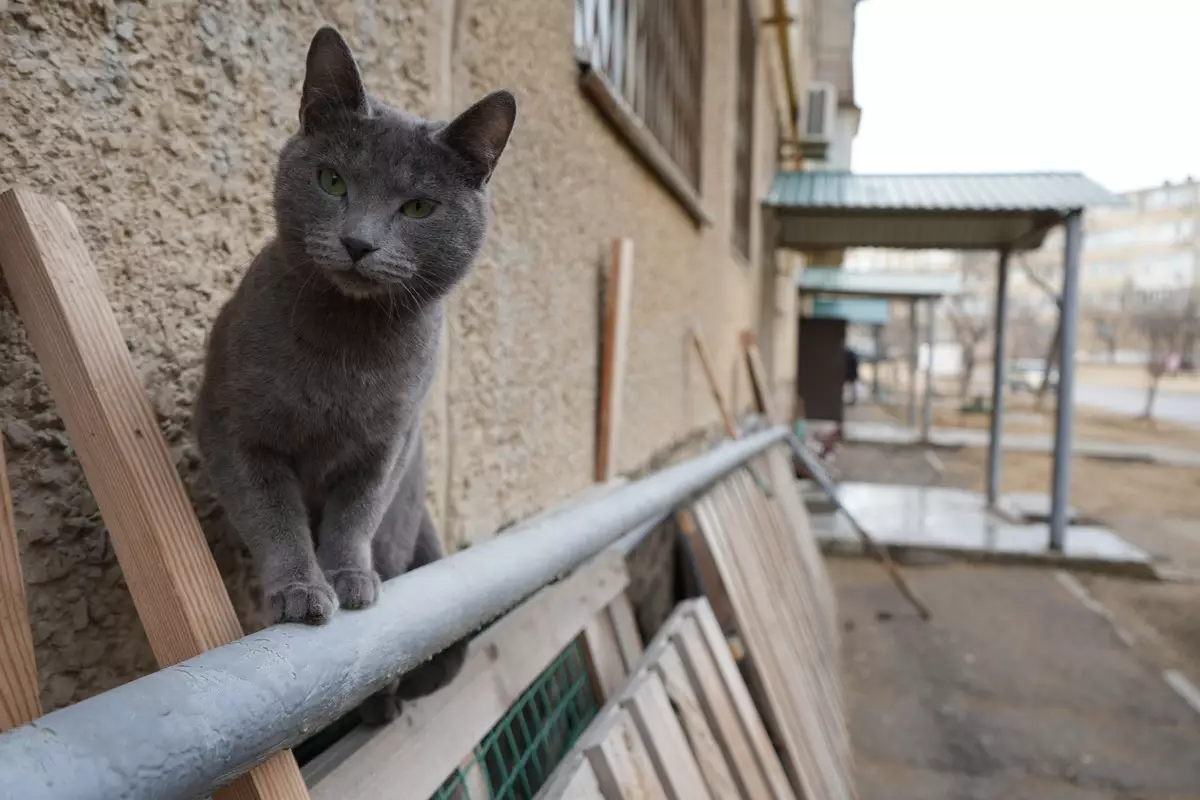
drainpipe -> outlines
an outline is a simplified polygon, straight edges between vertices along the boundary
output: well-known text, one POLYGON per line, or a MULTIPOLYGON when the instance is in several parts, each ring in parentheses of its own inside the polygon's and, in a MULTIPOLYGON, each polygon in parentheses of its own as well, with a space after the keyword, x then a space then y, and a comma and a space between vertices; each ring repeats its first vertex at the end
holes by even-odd
POLYGON ((761 20, 760 24, 764 29, 769 26, 774 27, 782 64, 783 77, 789 105, 788 124, 789 138, 794 142, 799 142, 798 114, 800 110, 799 91, 794 60, 796 56, 792 51, 790 40, 791 30, 797 19, 789 10, 789 0, 770 0, 771 16, 761 20))

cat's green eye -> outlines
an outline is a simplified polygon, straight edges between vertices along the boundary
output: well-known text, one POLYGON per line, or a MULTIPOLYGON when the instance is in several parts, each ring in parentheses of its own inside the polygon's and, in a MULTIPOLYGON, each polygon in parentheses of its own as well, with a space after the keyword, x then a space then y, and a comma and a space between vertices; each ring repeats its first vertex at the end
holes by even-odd
POLYGON ((345 182, 339 174, 333 170, 328 168, 322 168, 318 170, 318 182, 323 191, 332 196, 341 197, 347 195, 347 186, 345 182))
POLYGON ((419 219, 427 217, 434 211, 438 204, 433 201, 422 198, 406 201, 400 208, 400 211, 404 216, 415 219, 419 219))

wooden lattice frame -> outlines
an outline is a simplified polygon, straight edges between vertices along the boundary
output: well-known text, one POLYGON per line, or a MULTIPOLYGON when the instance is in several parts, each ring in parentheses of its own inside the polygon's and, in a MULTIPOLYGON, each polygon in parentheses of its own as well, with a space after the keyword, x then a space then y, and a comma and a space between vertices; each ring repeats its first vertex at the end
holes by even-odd
MULTIPOLYGON (((83 465, 84 474, 100 508, 148 640, 160 666, 172 665, 240 637, 244 634, 142 386, 95 267, 65 205, 26 190, 13 189, 0 194, 0 266, 63 422, 83 465)), ((0 591, 5 599, 5 638, 0 644, 11 656, 0 660, 0 694, 7 709, 12 691, 22 693, 10 706, 21 711, 4 722, 17 725, 38 712, 36 674, 19 641, 28 629, 23 607, 24 599, 15 536, 0 535, 0 591), (24 629, 7 633, 16 619, 24 629)), ((307 800, 309 794, 293 755, 285 750, 215 794, 222 800, 307 800)), ((12 525, 5 484, 0 508, 0 533, 12 525)))

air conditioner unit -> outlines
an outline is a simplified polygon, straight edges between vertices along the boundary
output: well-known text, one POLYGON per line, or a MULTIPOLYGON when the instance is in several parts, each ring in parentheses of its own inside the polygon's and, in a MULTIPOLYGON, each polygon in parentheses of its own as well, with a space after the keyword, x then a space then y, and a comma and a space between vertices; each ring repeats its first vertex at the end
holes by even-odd
POLYGON ((813 82, 807 90, 805 104, 801 109, 797 127, 800 133, 800 147, 802 155, 806 158, 824 159, 834 136, 834 129, 837 113, 837 89, 833 84, 826 82, 813 82))

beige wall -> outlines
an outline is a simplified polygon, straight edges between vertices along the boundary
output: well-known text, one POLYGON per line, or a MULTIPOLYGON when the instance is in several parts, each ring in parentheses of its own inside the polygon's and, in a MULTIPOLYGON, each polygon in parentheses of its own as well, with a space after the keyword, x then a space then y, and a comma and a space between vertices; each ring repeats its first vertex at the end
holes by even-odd
MULTIPOLYGON (((77 218, 238 608, 253 625, 254 590, 246 557, 221 524, 188 432, 190 400, 199 378, 204 339, 211 319, 272 229, 270 194, 275 152, 293 129, 306 42, 321 21, 337 23, 358 53, 370 92, 407 110, 443 116, 497 87, 511 88, 519 99, 519 125, 494 180, 494 221, 484 255, 450 303, 448 343, 427 415, 431 461, 430 496, 451 547, 475 540, 589 484, 592 474, 598 347, 598 282, 613 236, 635 239, 636 267, 619 467, 627 471, 717 419, 686 333, 693 321, 703 326, 727 395, 743 406, 750 396, 737 351, 737 331, 757 328, 762 297, 757 254, 750 265, 733 256, 730 232, 735 23, 733 0, 710 0, 703 197, 714 224, 701 230, 580 93, 572 54, 572 4, 565 0, 349 2, 233 2, 157 2, 141 6, 98 2, 9 4, 0 15, 0 186, 28 185, 64 200, 77 218)), ((154 665, 94 504, 5 290, 0 293, 0 403, 45 706, 53 708, 123 682, 154 665)), ((764 83, 759 92, 761 187, 773 158, 770 95, 764 83)), ((773 324, 782 342, 795 342, 786 314, 773 324)))

